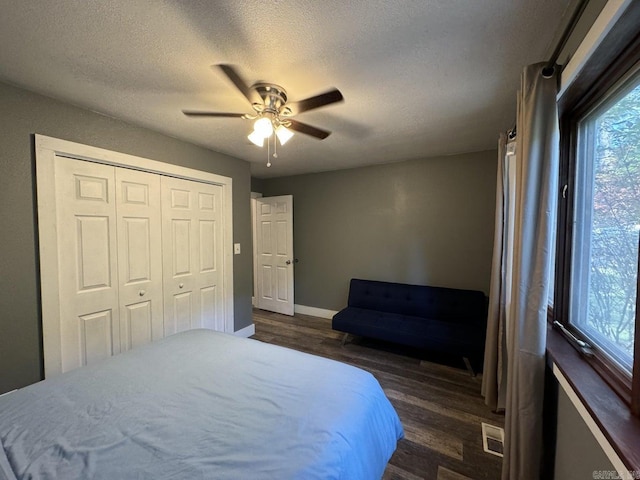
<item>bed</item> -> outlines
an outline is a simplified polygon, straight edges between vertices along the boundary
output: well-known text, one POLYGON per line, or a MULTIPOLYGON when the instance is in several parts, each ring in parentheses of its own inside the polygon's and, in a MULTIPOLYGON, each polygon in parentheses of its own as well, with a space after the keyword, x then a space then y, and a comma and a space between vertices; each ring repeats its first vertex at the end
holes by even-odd
POLYGON ((0 397, 0 480, 29 478, 164 479, 380 479, 403 431, 399 418, 375 378, 363 370, 335 361, 252 340, 206 330, 191 330, 27 387, 0 397))

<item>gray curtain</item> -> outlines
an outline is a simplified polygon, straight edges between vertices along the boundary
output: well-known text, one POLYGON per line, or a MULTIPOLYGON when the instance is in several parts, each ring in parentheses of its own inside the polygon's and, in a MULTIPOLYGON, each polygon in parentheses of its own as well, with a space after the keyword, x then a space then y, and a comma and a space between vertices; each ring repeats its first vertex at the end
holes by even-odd
POLYGON ((557 72, 547 79, 541 73, 545 65, 541 63, 525 67, 522 75, 518 106, 516 155, 517 159, 515 223, 514 229, 512 298, 510 311, 512 323, 507 329, 507 390, 505 410, 505 447, 502 476, 503 480, 539 479, 542 453, 542 414, 544 383, 547 313, 555 224, 559 146, 559 135, 556 96, 557 92, 557 72))
MULTIPOLYGON (((510 306, 512 275, 513 243, 515 212, 515 156, 507 152, 508 133, 501 133, 498 142, 498 158, 496 192, 496 206, 492 266, 484 363, 482 385, 482 394, 485 398, 485 403, 494 411, 504 411, 506 396, 507 363, 506 358, 506 336, 510 306)), ((510 145, 510 152, 514 145, 510 145)))
POLYGON ((551 77, 542 76, 544 63, 527 66, 522 73, 521 88, 518 94, 517 137, 514 155, 509 155, 506 134, 502 134, 498 143, 498 173, 496 195, 496 218, 482 390, 486 404, 496 411, 505 410, 505 447, 502 471, 502 480, 539 479, 542 455, 542 410, 544 387, 547 311, 554 252, 559 146, 558 116, 556 100, 557 88, 557 69, 551 77))

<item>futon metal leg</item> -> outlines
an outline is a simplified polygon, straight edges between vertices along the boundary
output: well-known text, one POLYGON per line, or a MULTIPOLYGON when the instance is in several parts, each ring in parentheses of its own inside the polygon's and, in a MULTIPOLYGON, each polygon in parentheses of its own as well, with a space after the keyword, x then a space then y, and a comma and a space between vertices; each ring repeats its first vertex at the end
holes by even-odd
POLYGON ((344 346, 346 344, 349 334, 350 333, 345 333, 342 340, 341 345, 344 346))
POLYGON ((472 377, 476 377, 476 373, 473 368, 468 358, 467 357, 463 357, 463 358, 465 365, 471 376, 472 377))

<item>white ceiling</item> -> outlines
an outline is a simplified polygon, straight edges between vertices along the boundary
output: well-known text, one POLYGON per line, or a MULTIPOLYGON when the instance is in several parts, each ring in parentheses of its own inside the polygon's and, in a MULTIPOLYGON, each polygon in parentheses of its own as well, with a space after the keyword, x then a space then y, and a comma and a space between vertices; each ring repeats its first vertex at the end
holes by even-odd
POLYGON ((226 1, 110 0, 0 0, 0 80, 133 123, 251 162, 252 175, 263 178, 322 171, 495 148, 498 132, 511 126, 515 116, 515 95, 523 65, 544 60, 570 0, 230 0, 226 1), (266 168, 266 151, 251 144, 246 138, 252 127, 248 120, 187 118, 180 111, 186 109, 250 113, 250 105, 230 81, 210 65, 232 63, 249 84, 261 80, 282 85, 294 102, 337 86, 346 101, 302 114, 295 119, 334 132, 322 142, 299 133, 282 149, 270 169, 266 168))

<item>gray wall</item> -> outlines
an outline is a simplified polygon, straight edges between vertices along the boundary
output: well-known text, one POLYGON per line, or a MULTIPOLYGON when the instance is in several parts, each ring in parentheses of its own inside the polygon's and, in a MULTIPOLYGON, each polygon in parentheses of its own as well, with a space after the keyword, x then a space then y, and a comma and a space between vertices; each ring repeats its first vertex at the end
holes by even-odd
POLYGON ((558 397, 558 412, 556 445, 555 468, 554 478, 558 480, 578 480, 594 478, 594 471, 614 472, 614 468, 595 438, 563 389, 560 386, 558 397))
POLYGON ((488 294, 493 242, 497 151, 483 152, 381 165, 347 170, 270 179, 254 180, 252 189, 268 196, 293 194, 295 256, 300 259, 295 271, 295 304, 338 311, 346 305, 349 280, 353 277, 398 282, 481 290, 488 294))
POLYGON ((37 262, 35 193, 34 133, 50 136, 231 177, 233 181, 233 241, 242 243, 242 255, 234 255, 234 289, 235 329, 240 329, 251 324, 252 264, 251 252, 250 175, 248 162, 218 153, 104 116, 0 83, 0 211, 2 215, 0 264, 0 393, 41 380, 41 323, 39 301, 39 282, 37 262))

